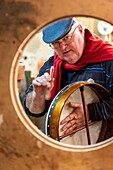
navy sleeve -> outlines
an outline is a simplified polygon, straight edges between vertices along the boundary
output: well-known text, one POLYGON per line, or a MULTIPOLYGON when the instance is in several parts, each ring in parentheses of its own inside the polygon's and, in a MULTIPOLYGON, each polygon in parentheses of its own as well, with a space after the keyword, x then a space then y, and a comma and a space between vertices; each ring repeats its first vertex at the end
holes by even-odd
POLYGON ((113 61, 108 61, 103 63, 104 73, 104 86, 108 91, 111 94, 109 98, 105 99, 104 99, 101 101, 97 103, 91 104, 88 105, 90 115, 90 119, 93 121, 98 120, 113 120, 113 61))
POLYGON ((90 114, 90 118, 92 121, 101 120, 109 120, 113 119, 113 97, 109 97, 108 99, 101 101, 97 103, 91 104, 88 105, 89 112, 90 114))

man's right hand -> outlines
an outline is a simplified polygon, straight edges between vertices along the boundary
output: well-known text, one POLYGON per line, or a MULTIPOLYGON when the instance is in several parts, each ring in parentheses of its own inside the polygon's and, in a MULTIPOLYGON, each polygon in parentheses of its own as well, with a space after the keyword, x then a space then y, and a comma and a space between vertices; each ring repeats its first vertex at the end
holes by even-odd
POLYGON ((30 112, 35 114, 39 114, 44 111, 46 103, 45 104, 45 99, 47 91, 47 90, 51 88, 51 79, 52 79, 49 74, 50 73, 44 73, 44 75, 43 75, 39 77, 38 77, 32 81, 33 89, 33 91, 28 94, 26 100, 26 106, 30 111, 30 112))
POLYGON ((44 95, 45 97, 46 92, 50 87, 51 89, 51 83, 52 79, 49 74, 50 73, 44 73, 44 75, 43 75, 39 77, 38 77, 32 81, 33 87, 36 94, 36 95, 40 96, 38 95, 44 95))

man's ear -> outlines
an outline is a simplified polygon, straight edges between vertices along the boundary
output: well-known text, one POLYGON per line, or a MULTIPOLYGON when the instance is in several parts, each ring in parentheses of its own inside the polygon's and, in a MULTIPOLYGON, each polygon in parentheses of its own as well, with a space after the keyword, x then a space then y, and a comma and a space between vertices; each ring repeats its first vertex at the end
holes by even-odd
POLYGON ((80 33, 84 35, 84 30, 83 26, 79 24, 78 27, 78 28, 80 32, 80 33))

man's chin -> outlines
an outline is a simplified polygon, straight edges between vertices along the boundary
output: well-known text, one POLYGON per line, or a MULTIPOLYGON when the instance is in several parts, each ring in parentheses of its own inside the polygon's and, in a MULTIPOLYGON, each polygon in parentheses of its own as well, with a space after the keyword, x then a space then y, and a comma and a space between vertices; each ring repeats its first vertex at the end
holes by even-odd
POLYGON ((71 61, 67 61, 68 64, 75 64, 75 63, 71 61))

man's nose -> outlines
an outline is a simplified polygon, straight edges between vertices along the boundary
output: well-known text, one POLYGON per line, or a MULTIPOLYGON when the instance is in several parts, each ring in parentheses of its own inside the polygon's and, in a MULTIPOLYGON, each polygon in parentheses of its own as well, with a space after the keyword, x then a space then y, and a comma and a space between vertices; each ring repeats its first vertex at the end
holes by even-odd
POLYGON ((60 45, 59 43, 61 49, 64 50, 67 46, 67 45, 63 40, 61 43, 60 41, 60 45))

